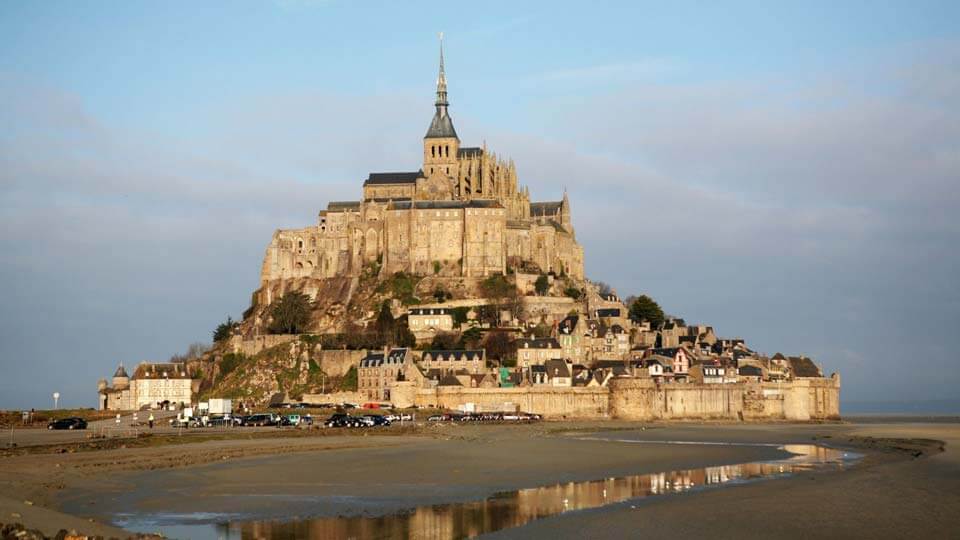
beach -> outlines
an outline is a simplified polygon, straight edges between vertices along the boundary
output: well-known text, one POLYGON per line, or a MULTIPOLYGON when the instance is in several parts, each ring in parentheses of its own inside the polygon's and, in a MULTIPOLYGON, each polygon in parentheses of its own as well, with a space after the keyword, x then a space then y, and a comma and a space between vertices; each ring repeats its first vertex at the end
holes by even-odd
MULTIPOLYGON (((136 516, 183 516, 204 514, 212 520, 259 521, 258 535, 269 539, 271 525, 280 530, 293 519, 302 523, 297 536, 323 537, 317 521, 311 534, 310 519, 344 516, 385 516, 422 507, 482 500, 495 494, 539 487, 733 464, 778 460, 791 456, 778 446, 785 444, 822 444, 857 452, 863 457, 843 470, 820 470, 714 488, 666 494, 581 511, 563 512, 492 533, 494 537, 522 538, 571 537, 615 538, 645 536, 775 537, 826 536, 857 537, 950 536, 960 529, 960 462, 956 450, 960 437, 960 423, 912 423, 903 419, 875 419, 871 422, 824 424, 648 424, 617 422, 549 422, 527 425, 437 425, 403 435, 343 435, 228 439, 163 446, 10 456, 0 459, 0 510, 6 523, 16 511, 24 522, 51 535, 62 527, 119 538, 127 533, 108 522, 136 523, 136 516), (664 441, 710 444, 670 444, 664 441)), ((363 530, 389 536, 391 528, 363 530)), ((448 531, 438 522, 437 538, 448 531)))

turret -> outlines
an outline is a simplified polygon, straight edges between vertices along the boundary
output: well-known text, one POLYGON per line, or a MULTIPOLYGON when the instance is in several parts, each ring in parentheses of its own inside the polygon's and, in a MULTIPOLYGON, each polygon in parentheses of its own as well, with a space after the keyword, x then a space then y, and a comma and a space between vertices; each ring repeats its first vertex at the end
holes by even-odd
POLYGON ((114 374, 112 381, 114 389, 121 389, 129 387, 129 377, 122 363, 121 363, 118 368, 114 374))
POLYGON ((440 59, 435 106, 435 113, 424 139, 424 174, 430 176, 436 172, 440 172, 448 176, 455 177, 457 173, 457 158, 459 147, 459 140, 448 111, 447 86, 445 75, 442 36, 441 32, 440 37, 440 59))

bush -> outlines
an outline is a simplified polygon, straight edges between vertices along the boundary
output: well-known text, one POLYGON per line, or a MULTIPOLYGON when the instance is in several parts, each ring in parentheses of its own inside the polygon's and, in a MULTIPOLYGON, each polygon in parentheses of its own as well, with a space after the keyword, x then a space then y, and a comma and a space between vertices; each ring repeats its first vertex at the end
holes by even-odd
POLYGON ((247 359, 242 353, 226 353, 220 361, 220 373, 221 377, 225 377, 235 370, 247 359))
POLYGON ((358 387, 357 367, 352 365, 341 381, 339 389, 341 391, 356 391, 358 387))
POLYGON ((534 286, 536 291, 537 295, 542 296, 546 295, 549 291, 550 287, 549 278, 545 275, 541 274, 537 279, 534 286))

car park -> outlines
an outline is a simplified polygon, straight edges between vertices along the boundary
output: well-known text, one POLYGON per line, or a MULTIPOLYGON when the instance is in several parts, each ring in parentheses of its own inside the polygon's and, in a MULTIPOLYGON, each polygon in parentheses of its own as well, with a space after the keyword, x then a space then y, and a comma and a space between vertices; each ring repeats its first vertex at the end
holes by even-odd
POLYGON ((61 430, 63 429, 70 430, 87 429, 87 422, 81 418, 77 417, 69 417, 50 422, 48 425, 48 430, 61 430))

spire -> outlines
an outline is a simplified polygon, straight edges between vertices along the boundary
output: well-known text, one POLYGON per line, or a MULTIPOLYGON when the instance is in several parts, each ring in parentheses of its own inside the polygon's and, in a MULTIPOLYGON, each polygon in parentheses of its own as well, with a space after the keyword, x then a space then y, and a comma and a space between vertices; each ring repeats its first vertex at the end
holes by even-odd
POLYGON ((443 32, 439 33, 440 43, 440 52, 439 71, 437 80, 436 101, 435 103, 436 111, 425 138, 458 138, 448 112, 447 83, 445 73, 443 46, 443 32))
POLYGON ((444 107, 444 109, 448 106, 447 95, 447 84, 445 74, 443 48, 443 33, 439 32, 440 48, 439 72, 437 82, 437 96, 436 105, 438 108, 438 112, 440 107, 444 107))

